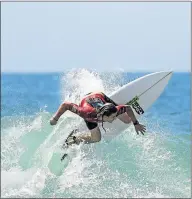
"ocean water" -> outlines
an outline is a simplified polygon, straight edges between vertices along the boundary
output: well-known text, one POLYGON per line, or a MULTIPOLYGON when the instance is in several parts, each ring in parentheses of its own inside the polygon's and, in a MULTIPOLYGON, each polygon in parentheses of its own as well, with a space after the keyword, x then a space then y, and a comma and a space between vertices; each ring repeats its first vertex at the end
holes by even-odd
MULTIPOLYGON (((56 126, 49 126, 49 120, 63 100, 69 100, 78 103, 81 97, 88 92, 96 90, 101 90, 108 94, 115 90, 124 84, 132 80, 149 73, 126 73, 122 72, 108 73, 99 73, 82 69, 77 70, 72 70, 64 73, 32 74, 2 74, 1 95, 2 95, 1 104, 1 196, 4 197, 76 197, 100 197, 157 198, 186 198, 191 196, 191 179, 190 166, 191 168, 190 139, 190 73, 174 73, 163 93, 153 105, 140 119, 141 123, 145 124, 147 128, 146 134, 137 136, 132 126, 110 141, 103 140, 99 143, 87 145, 80 145, 75 148, 70 159, 67 160, 60 175, 54 175, 49 168, 49 164, 50 156, 58 145, 67 135, 80 121, 78 117, 68 117, 68 114, 64 115, 56 126)), ((56 160, 52 167, 57 167, 58 165, 56 160)))

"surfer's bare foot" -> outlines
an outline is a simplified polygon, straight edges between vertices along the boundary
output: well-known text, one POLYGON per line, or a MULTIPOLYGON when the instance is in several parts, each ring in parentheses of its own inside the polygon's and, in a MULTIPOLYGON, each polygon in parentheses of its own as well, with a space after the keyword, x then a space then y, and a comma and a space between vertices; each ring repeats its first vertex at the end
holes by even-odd
POLYGON ((70 138, 69 136, 65 142, 68 146, 76 143, 76 137, 74 136, 70 136, 70 138))
POLYGON ((75 135, 74 137, 74 134, 77 133, 78 129, 73 130, 71 133, 70 133, 65 141, 64 146, 67 146, 65 145, 69 146, 73 144, 78 144, 78 140, 75 135))

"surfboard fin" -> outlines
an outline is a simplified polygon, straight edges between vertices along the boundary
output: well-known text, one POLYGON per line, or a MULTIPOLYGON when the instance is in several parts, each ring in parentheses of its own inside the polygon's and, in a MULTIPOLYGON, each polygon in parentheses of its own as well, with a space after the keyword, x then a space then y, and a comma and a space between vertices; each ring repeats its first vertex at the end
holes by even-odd
MULTIPOLYGON (((65 149, 69 147, 71 145, 76 143, 75 139, 76 137, 72 135, 78 131, 78 129, 74 129, 68 136, 65 141, 65 143, 64 143, 62 148, 65 149)), ((68 154, 65 153, 62 157, 61 160, 62 162, 68 154)))
POLYGON ((65 153, 62 157, 61 160, 62 162, 65 158, 65 156, 66 158, 68 154, 65 153))

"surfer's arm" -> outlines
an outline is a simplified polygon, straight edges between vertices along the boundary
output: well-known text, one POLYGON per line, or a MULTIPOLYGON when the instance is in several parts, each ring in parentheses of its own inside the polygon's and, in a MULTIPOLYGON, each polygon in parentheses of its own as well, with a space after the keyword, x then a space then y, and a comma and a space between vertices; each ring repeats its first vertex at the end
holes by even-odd
POLYGON ((128 122, 124 121, 123 120, 123 116, 122 119, 120 119, 120 116, 125 113, 127 113, 127 115, 131 118, 131 122, 132 121, 134 125, 139 124, 138 120, 137 120, 133 111, 131 107, 127 105, 119 105, 118 108, 118 114, 117 114, 119 118, 119 119, 123 121, 125 123, 129 123, 129 120, 128 122))
POLYGON ((126 112, 131 119, 134 125, 135 125, 139 124, 138 120, 137 120, 133 111, 131 107, 127 105, 125 106, 126 108, 126 112))
POLYGON ((133 123, 136 131, 138 135, 140 131, 144 136, 144 132, 146 131, 146 127, 144 125, 140 124, 136 118, 134 113, 132 109, 129 105, 119 105, 118 107, 117 105, 118 111, 117 117, 121 120, 121 121, 125 123, 129 123, 129 120, 125 119, 125 117, 126 116, 122 115, 126 113, 129 117, 133 123))
POLYGON ((70 105, 69 104, 71 103, 63 102, 65 103, 62 103, 55 114, 53 118, 57 121, 58 121, 62 114, 63 115, 68 109, 69 111, 70 105))
POLYGON ((79 106, 76 104, 68 102, 63 102, 65 103, 61 104, 58 110, 53 118, 57 121, 58 121, 58 119, 62 116, 60 115, 64 114, 67 110, 72 112, 76 114, 85 119, 89 117, 90 117, 90 113, 87 112, 85 108, 84 110, 84 108, 79 106))

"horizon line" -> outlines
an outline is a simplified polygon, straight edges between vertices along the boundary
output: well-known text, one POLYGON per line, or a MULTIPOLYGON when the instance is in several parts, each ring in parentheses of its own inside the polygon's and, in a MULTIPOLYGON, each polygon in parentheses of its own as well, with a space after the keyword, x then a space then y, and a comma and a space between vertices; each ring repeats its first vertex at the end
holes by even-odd
MULTIPOLYGON (((69 70, 67 71, 1 71, 1 74, 51 74, 55 73, 60 74, 70 72, 69 70)), ((128 71, 124 70, 126 71, 118 70, 120 71, 115 70, 111 71, 100 71, 90 70, 90 72, 107 73, 117 72, 124 73, 150 73, 164 71, 171 71, 169 70, 154 70, 156 71, 152 70, 135 70, 133 71, 127 70, 128 71)), ((177 71, 171 70, 172 71, 174 72, 172 73, 191 73, 191 71, 189 70, 182 71, 176 70, 177 71)))

